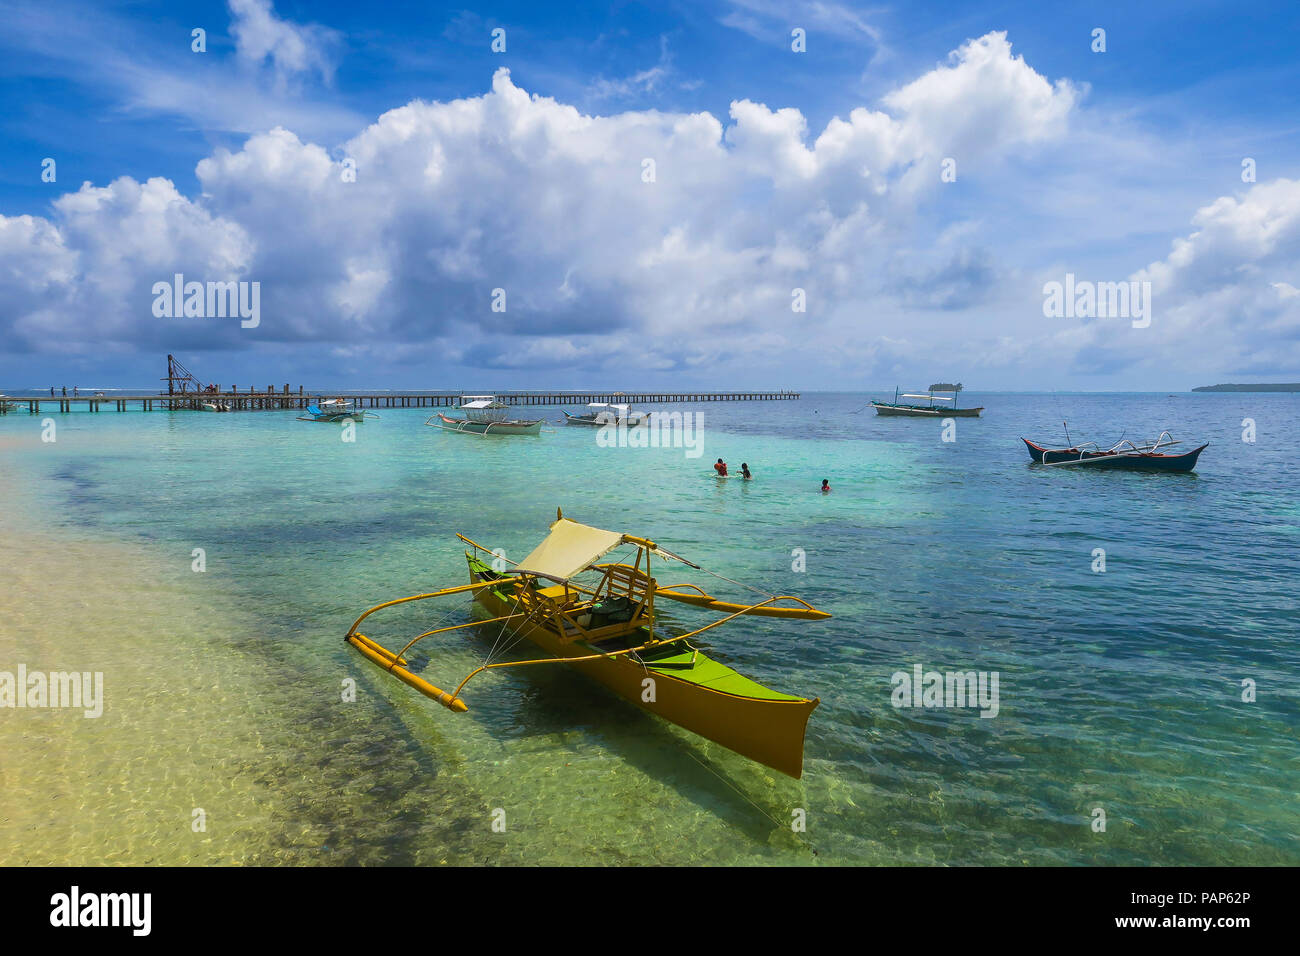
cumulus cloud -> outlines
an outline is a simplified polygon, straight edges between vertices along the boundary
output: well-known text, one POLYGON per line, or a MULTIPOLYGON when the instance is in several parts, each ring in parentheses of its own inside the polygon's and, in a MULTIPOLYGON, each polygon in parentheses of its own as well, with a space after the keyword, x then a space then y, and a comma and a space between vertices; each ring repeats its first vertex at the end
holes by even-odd
POLYGON ((1152 281, 1155 321, 1164 316, 1163 341, 1197 341, 1208 367, 1251 373, 1271 374, 1300 367, 1300 300, 1292 283, 1300 276, 1300 181, 1280 179, 1252 186, 1239 197, 1222 196, 1196 212, 1193 220, 1195 231, 1175 241, 1169 255, 1138 273, 1134 278, 1152 281))
MULTIPOLYGON (((743 100, 732 102, 726 124, 713 115, 641 110, 596 117, 519 87, 502 68, 485 95, 447 102, 415 101, 386 113, 333 151, 280 127, 251 136, 238 151, 218 150, 197 165, 201 195, 186 198, 167 181, 122 179, 63 197, 49 218, 0 219, 0 242, 23 267, 0 272, 0 328, 37 349, 64 335, 109 347, 153 349, 161 341, 239 348, 265 342, 406 343, 410 349, 433 348, 480 367, 687 368, 749 362, 758 354, 777 364, 796 351, 843 362, 872 359, 869 339, 886 329, 878 317, 892 309, 954 310, 982 301, 998 268, 984 249, 956 247, 899 274, 919 205, 940 191, 939 158, 956 151, 965 176, 978 177, 980 161, 1062 136, 1080 93, 1067 82, 1050 82, 1013 53, 1003 33, 965 43, 947 63, 886 97, 882 110, 856 109, 812 136, 800 111, 743 100), (218 320, 158 320, 151 317, 149 287, 176 272, 201 281, 245 279, 262 283, 262 323, 255 333, 218 320), (795 288, 807 294, 807 314, 790 310, 795 288), (506 292, 506 312, 491 311, 496 289, 506 292)), ((231 7, 245 15, 244 49, 287 70, 318 68, 260 1, 240 0, 231 7)))
MULTIPOLYGON (((1174 355, 1183 374, 1227 374, 1291 376, 1300 364, 1300 298, 1293 282, 1300 274, 1300 182, 1284 178, 1251 186, 1240 195, 1219 197, 1193 214, 1191 232, 1172 241, 1169 254, 1126 276, 1079 276, 1089 280, 1151 283, 1150 326, 1136 330, 1124 319, 1079 319, 1031 339, 1032 350, 1084 373, 1111 374, 1118 372, 1160 374, 1174 355)), ((1046 277, 1059 282, 1060 273, 1046 277)))
POLYGON ((885 97, 885 105, 904 115, 903 138, 915 151, 927 155, 969 155, 995 145, 999 149, 1056 138, 1065 132, 1066 119, 1081 97, 1081 91, 1067 80, 1059 80, 1054 84, 1028 66, 1021 56, 1013 56, 1006 32, 994 32, 967 42, 950 54, 948 66, 941 66, 885 97))

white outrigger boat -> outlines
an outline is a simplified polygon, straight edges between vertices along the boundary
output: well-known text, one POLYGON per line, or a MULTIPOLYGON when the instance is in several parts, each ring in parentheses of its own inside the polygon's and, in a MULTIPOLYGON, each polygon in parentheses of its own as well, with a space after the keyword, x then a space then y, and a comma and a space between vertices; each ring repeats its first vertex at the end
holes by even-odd
POLYGON ((962 384, 939 383, 931 385, 926 393, 902 393, 896 388, 894 402, 871 401, 871 405, 880 416, 916 417, 979 417, 984 407, 956 408, 956 394, 963 390, 962 384), (899 397, 906 399, 924 399, 928 401, 927 405, 900 403, 899 397), (951 406, 935 405, 934 402, 952 402, 951 406), (939 392, 948 393, 952 396, 935 394, 939 392))
POLYGON ((507 419, 509 406, 494 395, 463 395, 458 410, 464 413, 464 417, 450 417, 440 412, 429 418, 425 424, 451 431, 484 435, 515 435, 524 434, 535 435, 540 433, 543 420, 507 419))
POLYGON ((364 421, 367 417, 378 418, 376 414, 366 412, 358 407, 354 408, 352 402, 341 398, 325 400, 319 400, 305 409, 306 415, 296 417, 301 421, 332 423, 342 423, 350 421, 359 423, 364 421))
POLYGON ((628 405, 599 402, 587 403, 588 413, 573 415, 564 410, 567 425, 591 426, 618 425, 632 427, 647 423, 650 417, 651 412, 632 412, 628 405))

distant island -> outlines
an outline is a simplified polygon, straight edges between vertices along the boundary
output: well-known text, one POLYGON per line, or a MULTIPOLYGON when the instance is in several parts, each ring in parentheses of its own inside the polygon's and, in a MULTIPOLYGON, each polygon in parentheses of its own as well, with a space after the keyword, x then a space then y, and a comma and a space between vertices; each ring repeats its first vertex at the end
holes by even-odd
POLYGON ((1201 386, 1193 388, 1192 392, 1300 392, 1300 383, 1282 383, 1278 384, 1218 384, 1210 386, 1201 386))

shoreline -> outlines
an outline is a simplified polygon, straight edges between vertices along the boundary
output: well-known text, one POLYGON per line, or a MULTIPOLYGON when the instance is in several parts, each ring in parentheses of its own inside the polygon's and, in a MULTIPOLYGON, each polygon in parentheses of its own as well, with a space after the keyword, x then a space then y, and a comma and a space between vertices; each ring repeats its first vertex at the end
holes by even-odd
MULTIPOLYGON (((258 781, 257 763, 264 755, 254 699, 275 689, 245 653, 220 648, 220 635, 233 620, 232 610, 196 600, 177 570, 139 546, 86 539, 43 519, 46 507, 23 489, 19 470, 8 456, 0 458, 0 475, 15 506, 0 512, 0 535, 14 570, 0 585, 0 613, 10 624, 0 641, 0 670, 102 673, 104 713, 92 719, 75 709, 3 709, 0 719, 7 722, 4 785, 0 790, 0 865, 227 865, 254 862, 267 851, 267 818, 286 797, 258 781), (70 560, 79 568, 75 581, 57 585, 70 560), (204 810, 206 831, 195 831, 195 809, 204 810), (135 571, 127 578, 113 572, 124 565, 135 571)), ((0 449, 13 449, 13 440, 0 442, 0 449)))

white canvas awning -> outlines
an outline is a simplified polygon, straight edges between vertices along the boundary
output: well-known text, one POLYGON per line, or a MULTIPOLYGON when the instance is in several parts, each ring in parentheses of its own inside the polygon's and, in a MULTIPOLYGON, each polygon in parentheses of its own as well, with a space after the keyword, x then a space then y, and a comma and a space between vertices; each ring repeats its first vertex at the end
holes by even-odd
POLYGON ((536 572, 560 579, 571 578, 624 542, 622 534, 592 527, 560 517, 551 526, 550 533, 532 552, 519 562, 516 570, 536 572))

